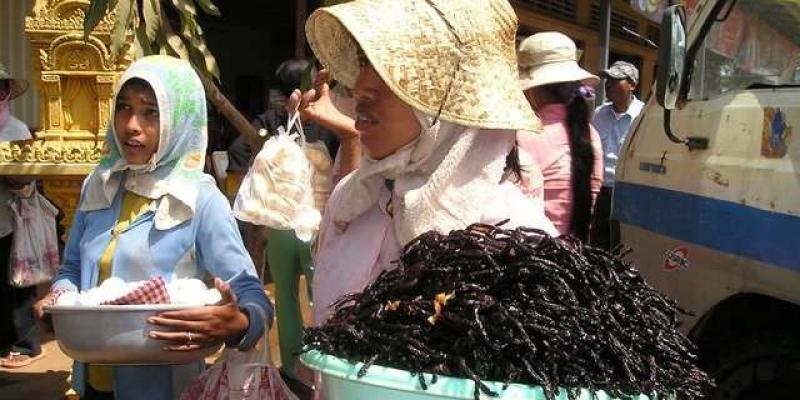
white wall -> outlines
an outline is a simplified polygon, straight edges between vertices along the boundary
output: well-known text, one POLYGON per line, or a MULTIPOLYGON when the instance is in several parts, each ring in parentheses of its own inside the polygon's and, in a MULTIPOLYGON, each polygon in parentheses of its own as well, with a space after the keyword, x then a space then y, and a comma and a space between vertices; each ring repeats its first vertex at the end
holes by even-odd
MULTIPOLYGON (((25 18, 33 8, 34 0, 0 0, 0 63, 4 64, 7 70, 13 77, 30 80, 33 68, 29 41, 24 31, 25 18)), ((31 82, 28 91, 20 97, 11 102, 11 111, 14 116, 22 120, 32 127, 39 127, 39 95, 36 86, 31 82)))

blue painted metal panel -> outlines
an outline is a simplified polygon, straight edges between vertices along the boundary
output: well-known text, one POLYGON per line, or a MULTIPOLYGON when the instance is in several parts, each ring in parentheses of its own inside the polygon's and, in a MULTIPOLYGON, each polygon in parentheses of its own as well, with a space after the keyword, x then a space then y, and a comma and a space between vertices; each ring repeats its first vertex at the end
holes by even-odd
POLYGON ((763 210, 727 201, 644 185, 616 182, 614 196, 614 214, 622 223, 638 227, 682 241, 696 244, 792 270, 800 273, 800 217, 763 210))

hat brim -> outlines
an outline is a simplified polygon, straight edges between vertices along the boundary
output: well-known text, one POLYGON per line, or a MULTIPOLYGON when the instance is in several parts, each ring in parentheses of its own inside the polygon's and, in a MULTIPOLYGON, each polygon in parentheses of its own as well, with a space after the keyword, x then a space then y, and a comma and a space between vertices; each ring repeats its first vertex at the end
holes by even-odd
POLYGON ((607 71, 609 70, 604 70, 599 73, 600 77, 604 78, 608 78, 618 80, 629 80, 635 83, 638 83, 638 81, 623 73, 618 74, 607 71))
POLYGON ((579 81, 586 85, 595 86, 600 83, 600 78, 581 68, 576 62, 570 61, 565 61, 540 65, 528 68, 520 73, 520 84, 523 91, 535 87, 558 83, 573 82, 579 81))
POLYGON ((12 100, 22 95, 28 89, 29 85, 28 81, 22 79, 6 78, 1 78, 2 80, 6 80, 10 82, 10 95, 9 100, 12 100))
MULTIPOLYGON (((501 42, 506 38, 496 38, 498 45, 490 49, 483 46, 474 46, 465 51, 460 50, 447 24, 432 6, 422 1, 371 0, 348 2, 316 10, 306 22, 306 35, 312 49, 320 61, 338 81, 348 87, 353 87, 360 71, 357 52, 360 47, 376 72, 398 98, 415 109, 431 115, 438 114, 442 120, 469 126, 492 129, 536 130, 540 124, 521 91, 515 90, 517 85, 516 62, 513 35, 509 35, 507 43, 501 42)), ((483 2, 479 2, 449 5, 443 2, 438 6, 454 13, 464 13, 463 18, 481 19, 487 5, 483 2), (469 9, 457 11, 455 5, 469 9)), ((508 19, 517 22, 512 8, 507 6, 508 19)))

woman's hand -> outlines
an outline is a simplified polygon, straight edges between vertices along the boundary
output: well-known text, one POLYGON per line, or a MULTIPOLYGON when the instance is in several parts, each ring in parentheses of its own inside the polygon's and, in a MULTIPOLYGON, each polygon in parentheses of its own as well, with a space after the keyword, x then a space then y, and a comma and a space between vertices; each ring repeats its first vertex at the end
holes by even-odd
POLYGON ((305 92, 296 89, 290 96, 286 104, 286 111, 291 114, 296 108, 302 119, 312 121, 332 131, 343 140, 353 138, 357 138, 357 132, 354 128, 354 123, 353 119, 344 114, 334 105, 331 97, 330 88, 327 82, 328 78, 328 72, 323 69, 316 75, 313 88, 305 92))
POLYGON ((339 158, 339 167, 333 178, 335 182, 359 167, 361 155, 361 144, 359 138, 360 134, 355 127, 355 120, 338 109, 333 103, 329 86, 327 82, 328 74, 327 70, 322 70, 316 76, 313 88, 303 93, 299 90, 295 90, 290 96, 286 104, 286 111, 291 114, 296 109, 299 113, 302 120, 309 120, 314 122, 334 133, 340 139, 339 158))
POLYGON ((37 319, 42 319, 44 315, 44 307, 49 306, 55 304, 55 303, 60 292, 50 292, 39 300, 33 305, 33 310, 34 314, 37 319))
POLYGON ((239 310, 235 296, 232 292, 230 285, 215 277, 215 286, 222 296, 222 300, 216 305, 200 307, 184 310, 164 312, 149 318, 148 323, 173 330, 171 331, 152 331, 149 336, 154 339, 166 341, 163 349, 173 351, 190 351, 214 346, 224 341, 241 336, 248 329, 249 321, 246 315, 239 310))

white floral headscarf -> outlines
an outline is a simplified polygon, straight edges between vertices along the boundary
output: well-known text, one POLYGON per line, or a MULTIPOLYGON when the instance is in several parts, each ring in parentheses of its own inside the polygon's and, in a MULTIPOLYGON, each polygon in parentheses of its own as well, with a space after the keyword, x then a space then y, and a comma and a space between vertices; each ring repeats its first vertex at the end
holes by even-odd
POLYGON ((142 196, 158 201, 156 205, 155 228, 161 230, 169 229, 191 218, 194 214, 198 192, 198 182, 206 177, 203 172, 207 142, 207 117, 205 96, 201 81, 189 63, 173 57, 158 55, 139 59, 130 66, 119 81, 114 98, 114 104, 121 88, 131 79, 137 78, 146 81, 153 89, 157 100, 160 119, 160 139, 158 149, 149 162, 142 166, 129 165, 121 153, 121 145, 114 130, 113 116, 106 137, 104 155, 99 164, 84 183, 81 212, 109 208, 123 181, 125 189, 142 196))

